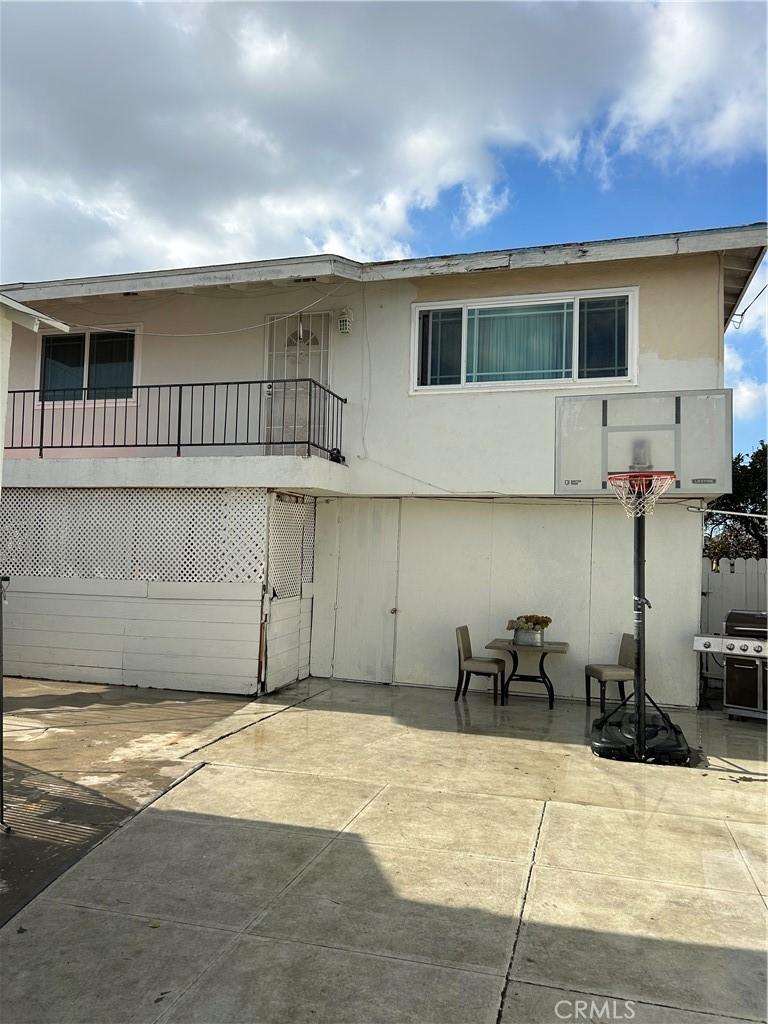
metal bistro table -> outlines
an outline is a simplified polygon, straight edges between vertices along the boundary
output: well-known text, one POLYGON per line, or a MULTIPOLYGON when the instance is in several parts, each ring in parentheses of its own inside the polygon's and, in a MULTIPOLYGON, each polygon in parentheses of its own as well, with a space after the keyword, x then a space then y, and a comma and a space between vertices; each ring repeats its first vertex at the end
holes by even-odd
POLYGON ((510 685, 513 680, 543 683, 547 690, 550 711, 554 705, 554 690, 552 682, 545 669, 545 660, 549 654, 565 654, 569 649, 568 642, 546 641, 541 644, 524 644, 508 638, 497 638, 486 644, 486 649, 506 652, 512 656, 512 668, 502 687, 501 704, 506 704, 510 685), (540 654, 538 675, 518 673, 519 656, 518 652, 540 654))

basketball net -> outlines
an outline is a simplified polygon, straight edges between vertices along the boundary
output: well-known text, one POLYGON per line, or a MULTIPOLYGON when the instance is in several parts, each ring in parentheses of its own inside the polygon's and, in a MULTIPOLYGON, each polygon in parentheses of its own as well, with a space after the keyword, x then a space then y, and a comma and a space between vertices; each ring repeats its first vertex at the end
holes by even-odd
POLYGON ((627 517, 634 518, 652 515, 660 497, 668 491, 675 481, 675 473, 670 471, 636 471, 623 473, 610 473, 607 477, 608 483, 624 508, 627 517))

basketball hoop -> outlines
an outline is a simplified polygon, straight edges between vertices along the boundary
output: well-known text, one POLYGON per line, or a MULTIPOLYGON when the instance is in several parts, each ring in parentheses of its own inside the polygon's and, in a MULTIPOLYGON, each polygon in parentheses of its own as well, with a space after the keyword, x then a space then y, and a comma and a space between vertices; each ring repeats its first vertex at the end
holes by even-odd
POLYGON ((609 473, 607 477, 608 483, 621 503, 627 516, 631 518, 652 515, 660 497, 668 491, 675 481, 675 473, 670 471, 635 471, 620 473, 609 473))

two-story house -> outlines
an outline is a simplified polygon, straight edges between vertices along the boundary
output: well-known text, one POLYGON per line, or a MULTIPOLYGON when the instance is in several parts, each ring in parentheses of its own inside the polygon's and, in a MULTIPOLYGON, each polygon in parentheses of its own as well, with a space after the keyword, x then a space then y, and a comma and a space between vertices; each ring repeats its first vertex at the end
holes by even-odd
MULTIPOLYGON (((689 392, 717 393, 724 385, 723 332, 766 249, 766 225, 379 263, 324 256, 2 286, 3 293, 71 326, 68 333, 14 325, 5 431, 0 567, 13 577, 7 617, 6 671, 23 676, 249 693, 307 676, 452 687, 456 678, 455 626, 468 623, 477 652, 518 613, 551 615, 550 635, 571 645, 551 669, 558 695, 583 697, 583 664, 614 659, 618 640, 632 623, 631 526, 610 493, 563 492, 556 479, 558 401, 573 396, 672 395, 677 418, 689 392)), ((696 662, 690 646, 699 618, 702 516, 691 512, 723 490, 723 479, 699 475, 681 482, 648 526, 648 679, 652 694, 670 704, 693 706, 697 698, 696 662)), ((726 416, 704 444, 728 455, 731 440, 726 416)))

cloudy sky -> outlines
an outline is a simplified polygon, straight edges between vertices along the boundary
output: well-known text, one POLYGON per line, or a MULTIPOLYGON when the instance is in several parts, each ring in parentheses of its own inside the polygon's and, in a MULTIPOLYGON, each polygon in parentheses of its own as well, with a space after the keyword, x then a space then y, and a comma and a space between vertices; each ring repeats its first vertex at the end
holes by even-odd
MULTIPOLYGON (((283 256, 322 251, 376 259, 745 223, 765 218, 765 6, 761 3, 390 3, 174 4, 172 3, 3 3, 2 102, 2 279, 10 281, 283 256)), ((737 445, 743 448, 764 434, 766 309, 759 301, 728 340, 729 377, 738 399, 737 445)))

